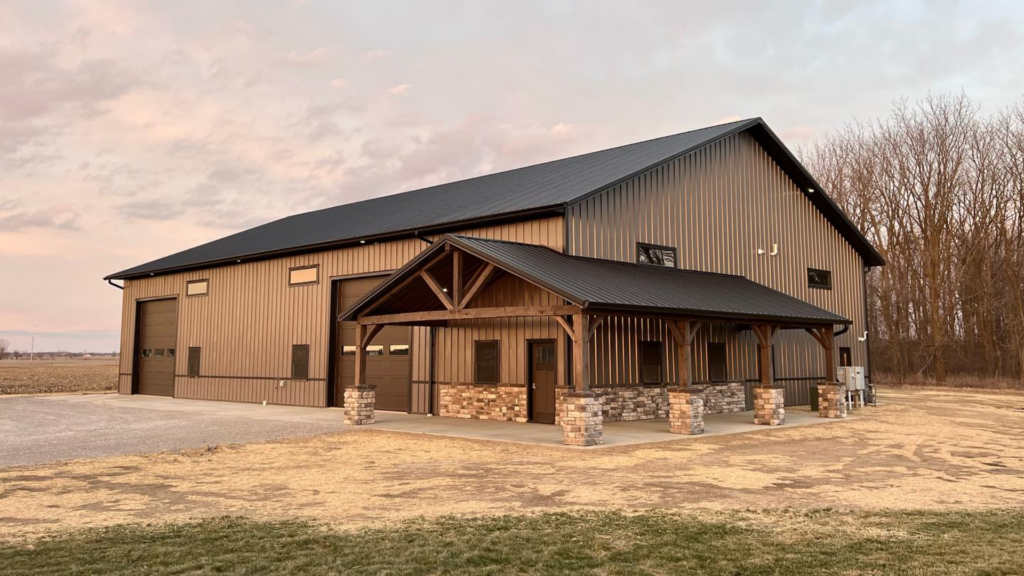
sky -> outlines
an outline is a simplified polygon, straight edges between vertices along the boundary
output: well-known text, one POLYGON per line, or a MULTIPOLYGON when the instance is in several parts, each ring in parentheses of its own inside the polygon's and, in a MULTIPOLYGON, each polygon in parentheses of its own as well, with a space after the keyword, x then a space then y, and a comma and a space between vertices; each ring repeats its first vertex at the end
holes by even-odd
POLYGON ((117 348, 122 293, 101 280, 105 275, 287 215, 498 171, 748 117, 762 116, 791 148, 806 147, 853 120, 883 117, 896 99, 964 91, 988 113, 1024 98, 1024 3, 1017 1, 652 1, 429 2, 207 1, 7 0, 0 4, 0 337, 25 350, 35 336, 35 350, 112 351, 117 348))

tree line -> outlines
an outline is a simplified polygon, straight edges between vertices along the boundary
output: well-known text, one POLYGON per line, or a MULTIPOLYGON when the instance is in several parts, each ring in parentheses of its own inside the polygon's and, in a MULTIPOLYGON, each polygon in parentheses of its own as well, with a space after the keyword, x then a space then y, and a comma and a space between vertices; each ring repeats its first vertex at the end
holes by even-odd
POLYGON ((887 119, 851 123, 803 153, 806 164, 886 259, 886 266, 871 270, 868 280, 873 371, 899 376, 928 375, 943 383, 951 373, 1021 378, 1024 365, 1024 101, 986 116, 966 95, 934 95, 918 102, 897 101, 887 119))

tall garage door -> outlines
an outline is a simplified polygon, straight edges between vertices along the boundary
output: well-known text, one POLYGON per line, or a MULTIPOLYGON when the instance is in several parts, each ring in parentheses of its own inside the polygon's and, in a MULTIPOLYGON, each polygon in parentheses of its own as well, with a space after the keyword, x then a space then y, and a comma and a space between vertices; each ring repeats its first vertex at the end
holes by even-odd
MULTIPOLYGON (((410 408, 411 366, 411 328, 391 326, 383 329, 376 336, 368 349, 367 362, 367 382, 376 386, 376 409, 408 412, 410 408)), ((340 407, 343 403, 343 387, 354 384, 355 359, 354 355, 356 323, 352 322, 336 322, 337 330, 335 340, 338 347, 334 352, 335 361, 334 404, 340 407)), ((386 276, 341 281, 336 291, 336 311, 343 312, 386 278, 386 276)))
POLYGON ((177 299, 172 299, 140 302, 138 312, 138 343, 136 349, 137 393, 150 395, 173 396, 177 325, 177 299))

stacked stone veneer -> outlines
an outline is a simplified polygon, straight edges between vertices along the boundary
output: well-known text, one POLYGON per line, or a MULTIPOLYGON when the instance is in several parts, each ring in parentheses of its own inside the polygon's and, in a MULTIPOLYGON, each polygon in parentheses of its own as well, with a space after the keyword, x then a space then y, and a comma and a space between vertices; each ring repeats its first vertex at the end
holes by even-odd
POLYGON ((745 391, 747 386, 743 383, 728 383, 726 384, 702 384, 701 386, 704 390, 704 397, 705 413, 712 414, 744 412, 746 408, 746 400, 745 391))
POLYGON ((822 383, 818 385, 819 397, 819 417, 826 418, 844 418, 847 416, 846 393, 846 388, 844 384, 838 383, 822 383))
POLYGON ((784 387, 780 386, 768 386, 762 385, 753 387, 754 411, 754 424, 775 426, 784 424, 785 420, 784 397, 784 387))
POLYGON ((467 384, 440 384, 439 389, 439 416, 469 419, 527 422, 528 408, 526 387, 520 386, 467 384))
POLYGON ((343 396, 343 420, 345 425, 367 425, 375 423, 375 385, 363 385, 345 388, 343 396))
POLYGON ((670 409, 669 414, 669 420, 670 432, 680 434, 695 435, 704 433, 704 394, 700 388, 669 388, 668 392, 670 409))
MULTIPOLYGON (((527 422, 528 414, 527 390, 524 386, 467 384, 439 384, 439 416, 446 417, 527 422)), ((601 408, 603 422, 631 421, 670 418, 669 386, 607 386, 592 390, 601 408)), ((719 414, 745 411, 745 383, 726 383, 722 384, 701 384, 703 414, 719 414)), ((572 389, 560 386, 556 391, 556 425, 561 425, 561 418, 564 411, 564 398, 572 389)))
POLYGON ((603 420, 601 404, 599 395, 592 392, 569 392, 564 395, 562 404, 561 425, 563 432, 563 444, 574 446, 591 446, 603 444, 603 420))

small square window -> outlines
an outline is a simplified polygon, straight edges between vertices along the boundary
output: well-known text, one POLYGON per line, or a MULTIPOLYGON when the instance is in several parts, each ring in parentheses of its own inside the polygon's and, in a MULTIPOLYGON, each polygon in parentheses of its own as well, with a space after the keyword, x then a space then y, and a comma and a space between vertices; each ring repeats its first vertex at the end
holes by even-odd
POLYGON ((366 347, 366 356, 384 356, 384 345, 371 345, 366 347))
POLYGON ((293 286, 301 285, 316 284, 318 281, 318 265, 308 266, 289 269, 289 284, 293 286))
POLYGON ((642 264, 675 268, 677 260, 676 248, 671 247, 661 246, 639 243, 637 245, 637 263, 642 264))
POLYGON ((810 288, 827 289, 831 290, 831 272, 827 270, 808 268, 808 284, 810 288))
POLYGON ((175 349, 172 348, 167 350, 167 356, 170 357, 175 357, 175 349))
POLYGON ((409 355, 409 345, 401 344, 393 344, 389 346, 389 351, 391 355, 405 356, 409 355))
POLYGON ((186 285, 186 296, 202 296, 208 294, 209 282, 206 278, 201 280, 189 281, 186 285))
POLYGON ((354 356, 356 353, 356 346, 342 346, 342 355, 347 356, 354 356))
POLYGON ((157 357, 164 357, 164 354, 165 350, 163 349, 155 349, 155 353, 154 356, 157 357))
POLYGON ((476 341, 474 348, 474 381, 477 383, 499 383, 499 369, 499 341, 476 341))
POLYGON ((143 349, 142 354, 143 357, 152 357, 153 353, 152 349, 143 349))

